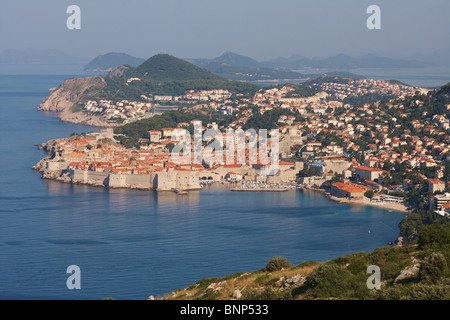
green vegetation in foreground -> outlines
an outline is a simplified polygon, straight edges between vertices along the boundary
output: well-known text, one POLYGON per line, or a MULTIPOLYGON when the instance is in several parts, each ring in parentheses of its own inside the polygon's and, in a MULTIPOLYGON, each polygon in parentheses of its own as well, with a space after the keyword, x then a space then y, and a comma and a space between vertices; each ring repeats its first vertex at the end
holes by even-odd
POLYGON ((429 223, 416 223, 417 240, 405 246, 380 247, 369 253, 361 252, 344 256, 322 263, 309 261, 293 267, 285 258, 275 257, 268 261, 264 269, 246 273, 239 273, 219 278, 211 278, 203 279, 186 288, 177 290, 166 296, 158 299, 177 300, 227 300, 231 299, 250 300, 275 300, 330 299, 355 300, 450 300, 450 222, 446 219, 435 218, 429 223), (367 268, 372 265, 380 266, 381 274, 381 289, 371 290, 367 288, 367 280, 371 274, 367 274, 367 268))
POLYGON ((239 273, 219 278, 211 278, 203 279, 186 288, 178 290, 160 299, 177 300, 227 300, 239 297, 239 300, 279 300, 326 299, 389 300, 446 300, 450 298, 450 284, 449 261, 450 255, 449 244, 435 246, 432 242, 422 246, 412 245, 404 247, 388 247, 378 248, 369 254, 361 252, 340 257, 325 263, 307 262, 295 266, 272 270, 265 269, 247 273, 239 273), (369 276, 366 272, 369 265, 378 265, 381 270, 381 290, 369 290, 366 284, 369 276))

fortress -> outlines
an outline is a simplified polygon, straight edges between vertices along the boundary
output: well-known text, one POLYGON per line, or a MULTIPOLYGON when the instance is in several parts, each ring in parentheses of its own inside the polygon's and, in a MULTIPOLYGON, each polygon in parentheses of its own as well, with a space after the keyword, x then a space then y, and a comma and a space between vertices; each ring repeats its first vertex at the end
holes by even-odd
MULTIPOLYGON (((201 167, 189 166, 174 166, 168 161, 165 153, 159 150, 153 151, 142 150, 130 152, 117 144, 108 142, 114 140, 114 131, 109 128, 96 133, 89 133, 76 140, 53 140, 41 145, 41 148, 47 151, 49 155, 32 168, 40 172, 43 178, 56 180, 69 183, 84 184, 112 188, 120 188, 161 191, 184 191, 201 189, 203 183, 226 181, 230 182, 247 181, 253 181, 263 183, 280 183, 284 181, 296 181, 296 175, 303 167, 303 163, 282 158, 274 168, 269 164, 258 163, 254 164, 215 164, 211 166, 205 163, 201 167), (155 160, 158 161, 155 166, 147 166, 155 160), (145 171, 139 166, 139 162, 144 163, 145 171), (108 146, 106 150, 102 148, 102 144, 108 146)), ((289 132, 280 142, 282 155, 289 155, 291 144, 302 143, 304 139, 301 135, 289 132)))
POLYGON ((60 181, 113 188, 123 188, 147 190, 166 191, 170 191, 179 189, 188 190, 202 189, 199 182, 199 173, 174 170, 170 171, 147 174, 121 174, 105 172, 99 172, 75 169, 61 170, 63 171, 44 172, 43 178, 52 178, 60 181))

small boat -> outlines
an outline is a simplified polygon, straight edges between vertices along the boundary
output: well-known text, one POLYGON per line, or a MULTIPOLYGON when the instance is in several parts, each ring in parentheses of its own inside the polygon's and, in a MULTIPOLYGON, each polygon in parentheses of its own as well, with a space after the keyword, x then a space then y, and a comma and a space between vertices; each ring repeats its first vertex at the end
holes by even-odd
POLYGON ((187 191, 183 191, 183 189, 179 190, 180 189, 175 189, 174 192, 180 195, 185 195, 189 193, 187 191))

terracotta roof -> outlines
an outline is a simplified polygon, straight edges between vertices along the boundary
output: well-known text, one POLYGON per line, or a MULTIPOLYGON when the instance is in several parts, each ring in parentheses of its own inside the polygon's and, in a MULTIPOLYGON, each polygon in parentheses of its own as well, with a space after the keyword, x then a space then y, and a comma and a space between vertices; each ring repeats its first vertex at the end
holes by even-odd
POLYGON ((444 184, 444 182, 440 180, 436 179, 428 179, 428 181, 429 181, 433 184, 444 184))
POLYGON ((340 182, 335 182, 337 183, 333 183, 332 185, 339 189, 352 193, 356 193, 357 192, 359 193, 368 190, 368 188, 360 185, 353 184, 340 182))
POLYGON ((366 171, 377 172, 381 172, 385 170, 383 170, 378 168, 374 168, 365 166, 359 166, 354 168, 357 169, 366 171))

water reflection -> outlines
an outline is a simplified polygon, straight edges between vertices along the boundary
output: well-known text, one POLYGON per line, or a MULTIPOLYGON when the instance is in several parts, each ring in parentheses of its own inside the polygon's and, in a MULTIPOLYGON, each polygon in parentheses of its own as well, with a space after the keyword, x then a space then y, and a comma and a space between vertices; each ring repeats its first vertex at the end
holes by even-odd
POLYGON ((99 200, 96 196, 101 194, 100 199, 105 199, 107 200, 102 202, 103 209, 109 209, 113 212, 127 211, 131 206, 135 207, 139 207, 147 211, 153 208, 160 209, 165 209, 169 208, 176 209, 191 208, 191 209, 199 207, 200 196, 201 190, 196 190, 190 191, 185 195, 179 195, 171 191, 166 191, 158 192, 151 190, 112 189, 87 185, 66 183, 53 180, 44 180, 49 197, 71 197, 78 200, 79 205, 92 199, 93 204, 99 200))

